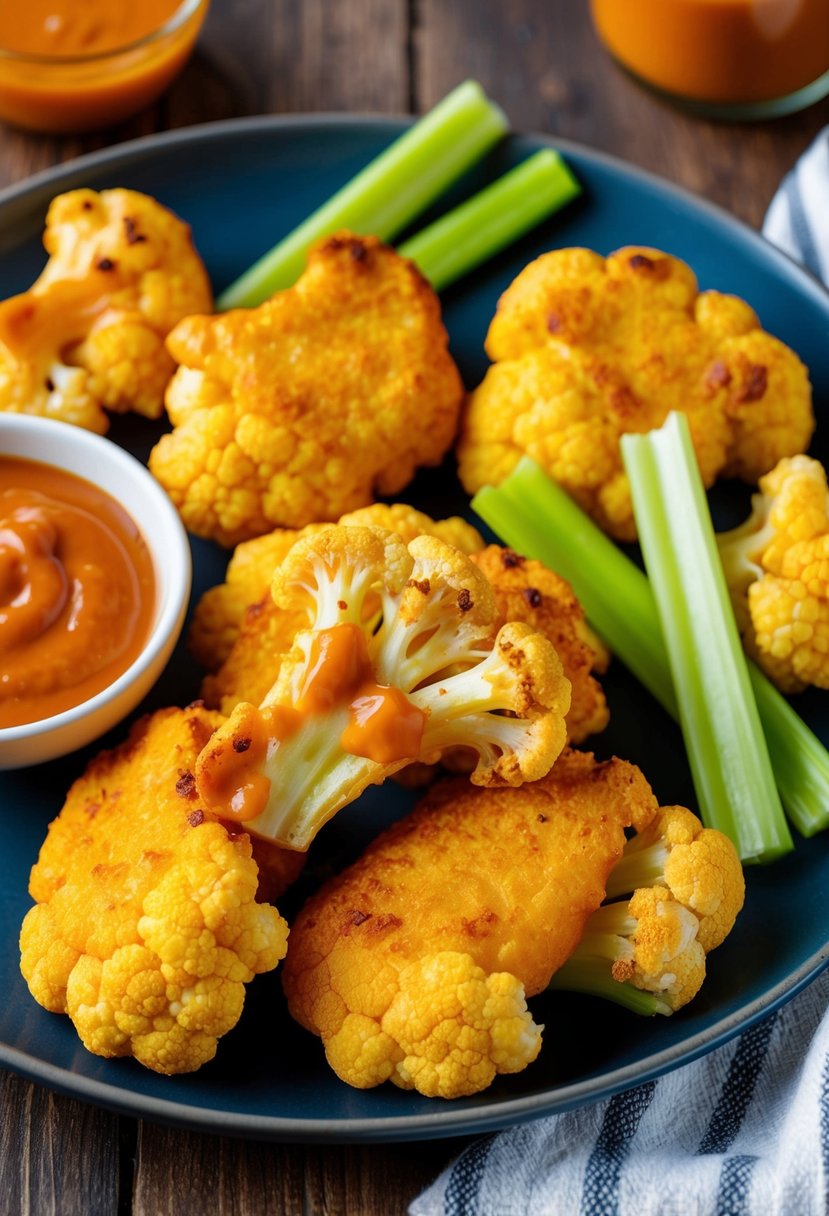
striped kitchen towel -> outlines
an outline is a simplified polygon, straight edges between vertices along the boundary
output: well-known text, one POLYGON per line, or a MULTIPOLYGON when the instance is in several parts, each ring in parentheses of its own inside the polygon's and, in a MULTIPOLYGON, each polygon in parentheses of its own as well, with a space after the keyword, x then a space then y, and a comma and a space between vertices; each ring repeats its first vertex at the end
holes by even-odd
POLYGON ((829 285, 829 126, 821 131, 784 180, 774 197, 767 213, 763 228, 765 237, 800 262, 817 277, 829 285))
MULTIPOLYGON (((410 1207, 410 1216, 825 1216, 829 1208, 829 969, 792 1000, 745 1031, 741 1036, 697 1061, 592 1106, 522 1125, 471 1144, 410 1207)), ((552 1014, 546 1032, 546 1051, 567 1050, 556 1038, 552 1014)))
MULTIPOLYGON (((827 1216, 829 1212, 829 973, 827 969, 794 999, 746 1030, 741 1036, 695 1062, 592 1106, 518 1126, 472 1143, 410 1207, 411 1216, 827 1216)), ((763 234, 829 283, 829 127, 818 136, 782 184, 769 209, 763 234)), ((567 1044, 557 1042, 551 1016, 545 1051, 566 1050, 567 1044)))

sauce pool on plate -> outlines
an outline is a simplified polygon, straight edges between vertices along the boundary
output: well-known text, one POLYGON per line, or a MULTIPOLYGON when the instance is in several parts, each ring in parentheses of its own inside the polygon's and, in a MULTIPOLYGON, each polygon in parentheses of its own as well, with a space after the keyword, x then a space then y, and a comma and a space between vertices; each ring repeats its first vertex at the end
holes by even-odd
POLYGON ((152 558, 136 524, 119 504, 98 487, 59 468, 0 455, 0 729, 38 721, 77 706, 112 684, 138 657, 150 635, 157 592, 152 558))

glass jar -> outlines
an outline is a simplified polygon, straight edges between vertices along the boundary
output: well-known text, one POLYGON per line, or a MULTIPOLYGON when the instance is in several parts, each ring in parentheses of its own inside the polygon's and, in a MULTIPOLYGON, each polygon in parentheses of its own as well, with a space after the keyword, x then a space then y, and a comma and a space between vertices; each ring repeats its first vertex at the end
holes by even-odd
POLYGON ((640 80, 707 116, 738 119, 769 118, 804 108, 829 93, 829 0, 590 0, 592 19, 598 35, 615 58, 640 80))

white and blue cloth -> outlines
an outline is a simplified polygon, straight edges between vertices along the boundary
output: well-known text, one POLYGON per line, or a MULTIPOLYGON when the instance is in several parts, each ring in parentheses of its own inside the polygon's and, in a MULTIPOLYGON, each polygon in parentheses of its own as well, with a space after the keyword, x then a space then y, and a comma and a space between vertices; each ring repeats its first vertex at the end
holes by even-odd
POLYGON ((823 129, 783 181, 771 203, 763 227, 764 236, 806 267, 814 275, 829 286, 829 127, 823 129))
MULTIPOLYGON (((738 1038, 693 1063, 592 1106, 525 1124, 472 1143, 410 1207, 410 1216, 829 1216, 829 973, 828 969, 790 1002, 751 1026, 738 1038)), ((829 127, 820 134, 781 185, 769 209, 763 234, 829 284, 829 127)))

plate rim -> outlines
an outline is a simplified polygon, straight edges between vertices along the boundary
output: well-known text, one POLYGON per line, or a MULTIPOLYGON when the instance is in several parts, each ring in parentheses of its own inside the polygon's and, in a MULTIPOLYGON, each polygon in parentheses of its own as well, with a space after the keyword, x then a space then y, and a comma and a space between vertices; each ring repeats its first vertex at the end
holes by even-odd
MULTIPOLYGON (((596 1102, 690 1062, 713 1051, 788 1001, 829 966, 829 939, 823 946, 771 989, 681 1043, 599 1076, 513 1099, 485 1101, 478 1108, 456 1107, 414 1115, 327 1119, 263 1115, 201 1106, 146 1094, 76 1073, 0 1041, 0 1064, 26 1078, 73 1097, 125 1114, 209 1133, 270 1141, 311 1143, 386 1142, 446 1138, 485 1132, 596 1102)), ((336 126, 369 128, 396 127, 401 131, 416 121, 410 114, 323 112, 286 115, 260 115, 231 118, 146 135, 54 165, 0 190, 0 213, 53 185, 88 176, 113 164, 134 162, 145 154, 182 144, 218 141, 232 136, 336 126)), ((707 215, 734 232, 749 246, 759 245, 785 275, 829 313, 829 292, 819 279, 756 230, 721 206, 648 170, 580 142, 539 132, 507 132, 505 138, 572 154, 622 176, 639 180, 707 215)))

